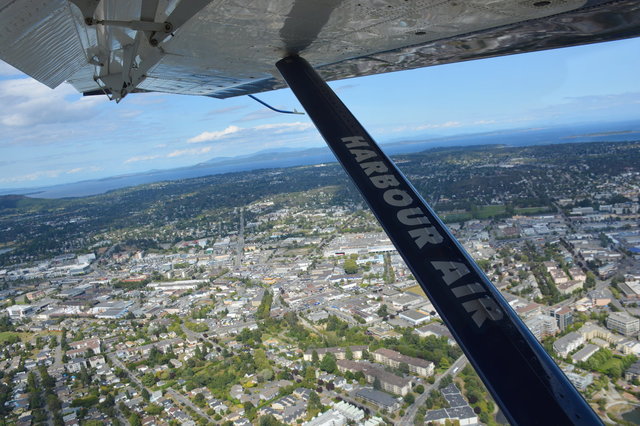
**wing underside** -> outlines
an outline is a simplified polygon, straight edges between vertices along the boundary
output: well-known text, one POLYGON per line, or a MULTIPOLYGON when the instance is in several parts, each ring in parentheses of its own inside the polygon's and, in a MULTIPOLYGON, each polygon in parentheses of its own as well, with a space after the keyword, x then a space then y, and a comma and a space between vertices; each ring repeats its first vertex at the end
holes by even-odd
POLYGON ((0 58, 50 87, 69 81, 80 93, 106 93, 117 100, 132 92, 160 92, 224 98, 277 89, 285 86, 273 64, 283 57, 296 52, 302 55, 329 81, 475 59, 640 36, 640 3, 634 0, 605 1, 573 0, 313 0, 132 0, 6 0, 0 2, 0 58))

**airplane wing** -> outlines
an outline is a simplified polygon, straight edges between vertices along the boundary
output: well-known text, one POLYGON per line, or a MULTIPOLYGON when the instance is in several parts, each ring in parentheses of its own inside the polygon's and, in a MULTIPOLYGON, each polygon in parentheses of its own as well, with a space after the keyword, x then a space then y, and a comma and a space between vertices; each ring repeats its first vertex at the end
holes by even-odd
POLYGON ((130 92, 160 92, 225 98, 281 88, 286 86, 273 64, 289 54, 302 53, 327 81, 503 55, 640 36, 640 3, 633 0, 249 0, 0 0, 0 58, 53 89, 66 80, 84 94, 106 94, 118 101, 130 92))

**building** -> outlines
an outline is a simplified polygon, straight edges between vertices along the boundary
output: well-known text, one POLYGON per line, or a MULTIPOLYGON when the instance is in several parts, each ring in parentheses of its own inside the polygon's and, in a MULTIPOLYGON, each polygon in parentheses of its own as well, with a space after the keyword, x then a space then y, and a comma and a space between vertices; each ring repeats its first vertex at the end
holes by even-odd
POLYGON ((196 289, 199 284, 206 284, 210 281, 206 280, 199 280, 187 280, 167 282, 152 282, 146 285, 154 290, 165 292, 172 292, 182 290, 189 290, 196 289))
POLYGON ((354 373, 359 371, 363 373, 366 379, 369 383, 373 383, 377 379, 380 383, 382 390, 399 395, 405 396, 412 388, 411 380, 407 378, 398 376, 383 369, 377 367, 370 363, 346 360, 338 360, 337 364, 339 371, 343 373, 347 371, 354 373))
POLYGON ((436 337, 446 337, 450 345, 456 344, 455 340, 452 335, 448 328, 444 325, 437 322, 433 322, 416 329, 415 332, 421 337, 435 336, 436 337))
POLYGON ((583 283, 579 281, 575 280, 570 280, 557 284, 556 286, 558 290, 561 294, 566 295, 570 294, 577 290, 582 289, 583 285, 583 283))
POLYGON ((626 370, 625 375, 625 380, 629 381, 630 382, 635 379, 640 379, 640 361, 637 361, 626 370))
POLYGON ((293 424, 306 413, 306 402, 300 400, 290 395, 274 400, 269 406, 261 408, 258 413, 261 415, 266 415, 271 414, 278 420, 288 424, 293 424))
POLYGON ((567 357, 570 353, 576 349, 586 341, 583 335, 576 332, 572 332, 555 341, 553 344, 554 351, 562 357, 567 357))
POLYGON ((347 418, 341 413, 334 409, 332 409, 317 415, 317 416, 305 423, 303 423, 303 426, 344 426, 347 422, 347 418))
POLYGON ((24 318, 30 314, 34 312, 34 305, 23 304, 25 305, 13 305, 6 308, 8 314, 11 319, 20 319, 24 318))
POLYGON ((85 351, 92 350, 94 354, 101 354, 100 343, 100 338, 92 338, 83 340, 69 343, 69 347, 73 350, 80 350, 85 351))
POLYGON ((455 384, 450 384, 440 391, 449 404, 449 408, 428 411, 425 415, 425 424, 450 424, 454 421, 458 421, 459 425, 475 425, 479 423, 479 419, 473 410, 468 404, 455 384))
MULTIPOLYGON (((594 342, 599 339, 605 343, 607 348, 611 344, 616 345, 625 339, 613 333, 600 326, 593 323, 588 322, 583 325, 578 331, 586 340, 591 341, 593 340, 594 342)), ((602 345, 598 345, 602 347, 602 345)))
POLYGON ((640 342, 636 339, 630 338, 621 340, 616 346, 616 349, 623 353, 625 355, 640 355, 640 342))
POLYGON ((601 348, 596 345, 592 344, 586 344, 584 347, 571 356, 574 362, 585 362, 594 354, 601 348))
MULTIPOLYGON (((328 353, 332 353, 336 358, 337 360, 341 360, 346 359, 346 355, 347 347, 331 347, 329 348, 324 348, 308 349, 304 354, 304 361, 312 361, 314 351, 317 353, 320 360, 328 353)), ((368 347, 365 345, 354 345, 349 347, 353 355, 353 359, 359 360, 363 357, 363 352, 367 350, 368 347)))
POLYGON ((426 298, 417 295, 412 293, 402 293, 392 296, 388 297, 388 302, 390 302, 393 309, 400 311, 413 308, 417 306, 426 302, 426 298))
MULTIPOLYGON (((592 303, 596 306, 605 306, 611 302, 611 298, 601 290, 593 290, 589 292, 588 291, 587 295, 592 303)), ((619 287, 622 291, 622 284, 620 284, 619 287)))
POLYGON ((65 364, 65 367, 67 371, 71 373, 78 372, 82 370, 82 368, 87 366, 86 359, 84 358, 78 357, 80 358, 74 358, 65 364))
POLYGON ((589 385, 593 383, 593 374, 586 372, 578 373, 574 371, 572 372, 565 372, 567 377, 574 386, 579 390, 584 391, 589 385))
POLYGON ((549 313, 549 315, 555 318, 558 327, 561 331, 565 330, 567 326, 571 325, 573 322, 573 313, 571 308, 567 306, 557 308, 552 308, 549 313))
POLYGON ((434 371, 434 365, 432 362, 417 358, 404 355, 398 352, 389 349, 381 348, 373 352, 374 360, 379 363, 395 368, 399 368, 403 364, 407 364, 410 372, 419 375, 427 377, 432 375, 434 371))
POLYGON ((375 405, 381 409, 385 409, 392 412, 400 408, 400 404, 397 399, 386 393, 370 388, 363 388, 358 390, 355 394, 355 396, 363 399, 375 405))
POLYGON ((640 328, 640 319, 633 317, 626 313, 620 312, 612 312, 609 316, 607 320, 607 328, 618 332, 624 335, 628 336, 637 335, 640 328))
POLYGON ((539 340, 541 340, 545 337, 555 335, 559 330, 555 319, 552 317, 543 314, 540 314, 527 318, 524 321, 525 325, 529 328, 533 335, 539 340))
POLYGON ((428 321, 431 316, 426 313, 421 311, 410 309, 399 314, 399 317, 404 320, 409 322, 415 326, 424 322, 428 321))
POLYGON ((340 401, 334 405, 334 409, 343 415, 349 420, 354 422, 358 422, 364 419, 365 415, 364 411, 357 407, 344 401, 340 401))

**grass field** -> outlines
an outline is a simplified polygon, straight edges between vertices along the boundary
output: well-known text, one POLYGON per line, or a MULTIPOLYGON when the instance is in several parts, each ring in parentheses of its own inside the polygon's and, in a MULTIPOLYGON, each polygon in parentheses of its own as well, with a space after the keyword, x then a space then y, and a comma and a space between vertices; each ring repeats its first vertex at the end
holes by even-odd
POLYGON ((417 285, 404 289, 404 292, 407 292, 415 294, 426 297, 426 295, 422 289, 419 285, 417 285))
MULTIPOLYGON (((476 212, 476 219, 488 219, 505 214, 507 209, 505 205, 486 205, 484 206, 479 206, 476 212)), ((444 214, 442 216, 443 221, 451 223, 468 221, 474 218, 471 212, 462 213, 444 214)), ((529 215, 551 211, 551 208, 546 206, 541 206, 539 207, 529 207, 515 208, 514 213, 518 215, 529 215)))
POLYGON ((10 344, 15 343, 20 340, 24 340, 25 338, 29 336, 29 334, 27 333, 19 333, 7 331, 3 332, 0 332, 0 345, 10 344))
POLYGON ((525 215, 541 213, 552 211, 553 210, 549 207, 544 206, 540 207, 533 207, 517 208, 515 209, 517 214, 521 214, 525 215))
POLYGON ((469 213, 456 213, 454 214, 446 214, 441 216, 442 220, 446 223, 449 223, 462 222, 470 220, 474 217, 469 213))

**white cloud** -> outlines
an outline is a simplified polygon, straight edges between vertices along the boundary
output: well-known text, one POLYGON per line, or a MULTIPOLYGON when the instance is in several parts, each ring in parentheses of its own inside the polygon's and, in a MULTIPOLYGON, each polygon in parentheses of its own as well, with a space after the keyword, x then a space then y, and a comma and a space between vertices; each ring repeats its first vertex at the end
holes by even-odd
POLYGON ((79 167, 71 169, 64 171, 65 174, 74 174, 82 172, 95 172, 104 170, 105 169, 101 167, 92 166, 88 167, 79 167))
POLYGON ((230 135, 238 132, 243 129, 237 126, 231 125, 221 131, 204 132, 198 135, 187 140, 187 143, 199 143, 216 140, 222 139, 230 135))
POLYGON ((11 127, 27 127, 45 123, 57 123, 75 121, 91 117, 93 113, 93 106, 106 101, 101 97, 81 97, 71 85, 65 83, 55 89, 51 89, 40 83, 30 78, 20 78, 0 81, 0 103, 5 107, 0 110, 0 125, 11 127), (75 99, 71 99, 72 95, 75 95, 75 99))
POLYGON ((177 150, 170 153, 165 157, 170 158, 171 158, 188 155, 191 156, 204 154, 209 152, 213 148, 210 146, 206 146, 208 147, 198 148, 187 149, 181 150, 177 150))
POLYGON ((274 117, 280 114, 267 108, 264 108, 259 110, 246 114, 242 117, 234 121, 237 122, 244 122, 260 120, 274 117))
POLYGON ((303 131, 311 128, 314 126, 310 123, 298 122, 294 122, 292 123, 287 123, 267 124, 255 126, 255 127, 251 129, 258 130, 275 130, 274 133, 278 134, 287 132, 292 131, 303 131))
POLYGON ((57 169, 43 170, 31 173, 20 175, 0 178, 0 183, 32 182, 44 178, 53 179, 65 174, 74 174, 82 172, 94 172, 103 170, 103 168, 92 166, 90 167, 79 167, 66 170, 62 169, 57 169))
POLYGON ((148 161, 160 158, 163 156, 161 155, 150 155, 146 156, 136 156, 129 158, 123 162, 126 164, 144 161, 148 161))
POLYGON ((53 170, 45 170, 22 175, 0 178, 0 182, 5 183, 28 182, 34 181, 41 178, 54 178, 59 176, 63 171, 61 170, 55 169, 53 170))
POLYGON ((358 87, 360 85, 356 84, 345 84, 343 85, 332 88, 337 92, 341 92, 358 87))
POLYGON ((446 121, 448 122, 433 124, 428 124, 422 125, 415 127, 415 130, 438 129, 443 128, 447 128, 462 127, 463 123, 456 121, 446 121))
POLYGON ((289 123, 278 123, 266 124, 245 128, 233 125, 229 126, 223 130, 219 131, 207 131, 203 132, 198 135, 187 140, 187 143, 199 143, 213 141, 228 138, 234 135, 245 137, 260 132, 263 136, 266 130, 270 134, 277 134, 275 135, 294 132, 301 132, 309 129, 313 127, 312 123, 298 122, 293 122, 289 123))
POLYGON ((136 156, 128 158, 124 162, 124 164, 127 164, 139 162, 150 161, 165 158, 172 158, 184 156, 192 156, 206 154, 212 150, 212 146, 204 146, 206 147, 195 148, 191 148, 179 150, 175 150, 169 153, 136 156))
POLYGON ((207 114, 208 116, 225 114, 236 111, 242 109, 247 108, 247 105, 235 105, 237 106, 232 106, 216 109, 208 112, 207 114))

